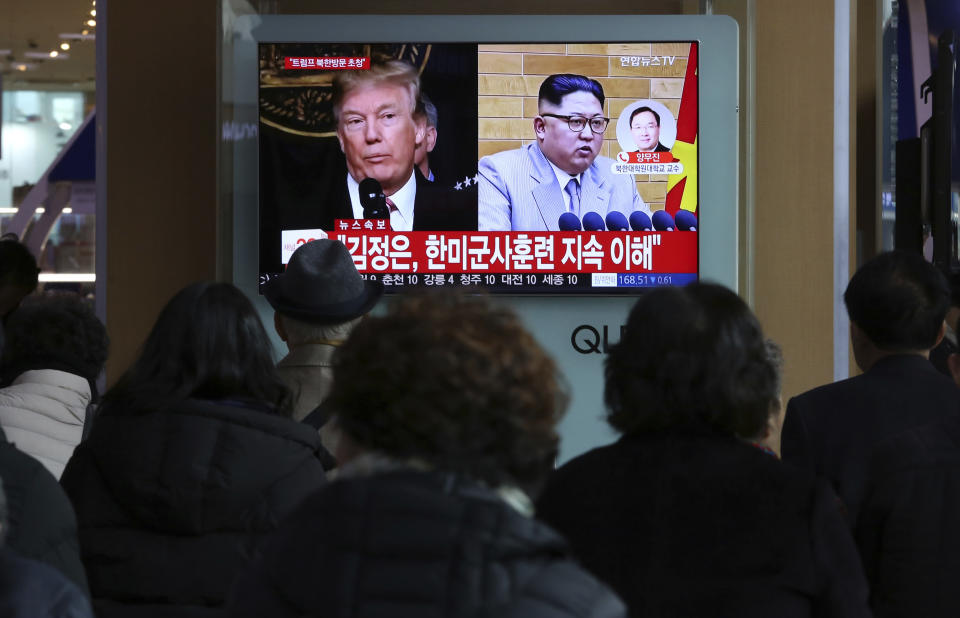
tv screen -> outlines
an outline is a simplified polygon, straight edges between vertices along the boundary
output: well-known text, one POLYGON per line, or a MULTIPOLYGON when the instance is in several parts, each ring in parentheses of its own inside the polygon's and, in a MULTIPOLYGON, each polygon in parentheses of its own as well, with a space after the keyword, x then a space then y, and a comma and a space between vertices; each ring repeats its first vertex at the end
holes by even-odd
POLYGON ((305 241, 324 236, 344 241, 363 276, 383 281, 388 291, 427 286, 466 286, 513 294, 630 294, 647 287, 685 284, 699 277, 698 132, 698 41, 488 43, 373 43, 259 42, 259 271, 261 284, 282 270, 293 251, 305 241))

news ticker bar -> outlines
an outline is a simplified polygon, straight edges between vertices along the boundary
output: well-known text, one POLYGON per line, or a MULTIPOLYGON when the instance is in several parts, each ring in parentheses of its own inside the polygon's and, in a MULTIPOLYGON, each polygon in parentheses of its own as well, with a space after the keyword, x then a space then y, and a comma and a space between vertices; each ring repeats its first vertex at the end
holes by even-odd
MULTIPOLYGON (((489 274, 463 273, 424 274, 408 273, 362 273, 361 277, 366 280, 380 281, 387 290, 399 291, 403 289, 449 287, 474 288, 503 293, 557 292, 592 289, 610 293, 623 293, 638 288, 649 288, 665 286, 681 286, 696 281, 698 277, 696 273, 669 273, 647 274, 622 273, 558 274, 527 274, 511 273, 489 274)), ((277 274, 261 275, 261 285, 277 274)))
POLYGON ((472 286, 493 288, 504 287, 529 288, 638 288, 685 285, 697 280, 697 273, 665 273, 650 275, 643 275, 627 273, 593 273, 589 276, 577 274, 525 274, 509 273, 481 275, 460 273, 456 274, 390 274, 378 275, 369 273, 360 275, 365 279, 381 281, 387 287, 395 286, 436 287, 445 286, 468 287, 472 286))

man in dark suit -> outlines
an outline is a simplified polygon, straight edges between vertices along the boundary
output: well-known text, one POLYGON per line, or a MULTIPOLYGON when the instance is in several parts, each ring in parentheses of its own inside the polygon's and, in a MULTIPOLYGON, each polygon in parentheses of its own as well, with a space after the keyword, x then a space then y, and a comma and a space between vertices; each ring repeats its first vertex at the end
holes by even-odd
POLYGON ((463 203, 455 203, 456 194, 429 184, 415 167, 415 151, 426 139, 427 129, 420 89, 419 75, 414 67, 400 60, 389 60, 372 64, 369 70, 339 72, 333 80, 333 108, 337 123, 337 137, 346 160, 347 171, 339 198, 325 205, 331 213, 323 221, 331 223, 334 218, 363 219, 363 209, 359 197, 359 183, 366 178, 376 179, 382 187, 390 212, 391 228, 396 231, 427 230, 476 229, 476 208, 474 204, 472 222, 463 203))
POLYGON ((870 602, 876 616, 922 616, 926 618, 953 618, 960 615, 960 588, 956 584, 960 576, 960 566, 955 557, 960 549, 960 530, 956 525, 960 514, 960 415, 948 415, 930 424, 904 432, 879 445, 871 458, 870 480, 857 524, 856 536, 865 571, 870 583, 870 602))
POLYGON ((634 110, 630 117, 630 132, 640 152, 665 152, 669 150, 659 141, 660 131, 660 115, 649 107, 643 106, 634 110))
POLYGON ((401 60, 373 61, 368 70, 339 71, 333 81, 332 103, 337 126, 336 135, 342 153, 331 154, 323 162, 324 187, 317 189, 322 196, 318 203, 312 190, 305 192, 309 199, 298 199, 296 195, 285 201, 278 211, 277 229, 265 229, 264 233, 275 239, 279 248, 280 230, 315 229, 333 231, 335 219, 364 219, 359 197, 359 183, 368 177, 378 181, 388 201, 390 225, 394 231, 477 230, 476 184, 458 191, 429 182, 415 165, 415 151, 422 147, 429 133, 420 90, 420 78, 415 68, 401 60))
POLYGON ((928 360, 929 353, 943 337, 945 316, 949 302, 949 290, 944 276, 919 255, 895 251, 882 254, 863 265, 852 278, 844 295, 850 322, 852 346, 857 365, 865 372, 861 375, 815 389, 789 400, 782 436, 783 460, 829 479, 847 508, 850 525, 855 524, 864 495, 871 452, 878 443, 897 434, 960 411, 960 391, 950 379, 938 372, 928 360))

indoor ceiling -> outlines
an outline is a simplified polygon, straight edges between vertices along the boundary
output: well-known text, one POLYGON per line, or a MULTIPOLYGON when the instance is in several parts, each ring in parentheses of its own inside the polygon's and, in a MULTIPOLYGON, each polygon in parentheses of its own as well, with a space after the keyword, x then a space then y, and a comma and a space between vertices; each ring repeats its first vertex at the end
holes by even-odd
POLYGON ((80 34, 86 28, 92 35, 97 30, 83 23, 92 18, 90 11, 96 8, 92 0, 0 0, 0 73, 3 77, 3 88, 9 90, 32 89, 46 89, 93 90, 95 70, 95 40, 67 40, 71 48, 67 51, 61 51, 62 33, 80 34), (69 58, 50 58, 49 53, 54 50, 69 58), (44 58, 30 58, 27 53, 45 54, 44 58), (34 66, 25 70, 18 69, 21 63, 34 66))

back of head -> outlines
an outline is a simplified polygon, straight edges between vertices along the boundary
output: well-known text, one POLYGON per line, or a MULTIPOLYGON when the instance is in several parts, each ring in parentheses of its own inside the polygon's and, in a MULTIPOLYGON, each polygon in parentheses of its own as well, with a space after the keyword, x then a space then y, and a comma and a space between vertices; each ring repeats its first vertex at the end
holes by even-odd
POLYGON ((335 355, 333 389, 328 400, 338 416, 339 427, 361 448, 399 459, 415 459, 441 470, 463 473, 493 485, 512 483, 531 487, 549 470, 559 441, 555 428, 567 404, 556 366, 511 311, 484 299, 459 293, 437 292, 403 297, 392 304, 386 316, 365 318, 335 355))
POLYGON ((104 413, 142 412, 159 409, 169 402, 193 398, 217 400, 228 399, 264 403, 279 413, 289 415, 291 395, 276 372, 268 337, 252 304, 242 292, 231 284, 203 282, 189 285, 176 294, 163 308, 136 361, 104 398, 104 413))
POLYGON ((609 410, 608 421, 615 429, 625 434, 674 428, 685 430, 716 432, 748 438, 760 435, 768 422, 771 403, 776 398, 777 376, 769 360, 760 325, 745 303, 734 293, 718 285, 697 283, 681 288, 662 288, 650 291, 640 298, 632 310, 622 340, 612 347, 605 366, 605 400, 609 410))
POLYGON ((851 279, 844 294, 844 299, 850 319, 878 349, 889 352, 926 351, 935 345, 950 302, 950 291, 945 277, 931 264, 918 254, 900 251, 882 253, 861 266, 851 279))
POLYGON ((346 95, 355 90, 366 87, 386 84, 404 87, 410 93, 411 113, 423 113, 423 105, 421 94, 420 78, 416 68, 404 61, 395 59, 381 59, 373 58, 369 70, 337 71, 332 84, 332 103, 335 117, 339 122, 341 106, 346 95))
POLYGON ((102 369, 108 355, 108 338, 105 328, 85 301, 71 293, 28 298, 10 315, 6 329, 1 365, 4 384, 24 371, 36 369, 57 369, 78 375, 89 380, 95 380, 102 369))
POLYGON ((598 81, 581 75, 573 74, 554 74, 546 78, 541 84, 538 95, 538 104, 548 103, 554 106, 561 105, 563 97, 574 92, 581 91, 591 93, 598 99, 599 103, 603 105, 605 98, 602 86, 598 81))
POLYGON ((2 239, 0 243, 0 318, 6 317, 19 303, 22 298, 35 290, 38 283, 38 273, 37 262, 26 246, 13 239, 2 239))

